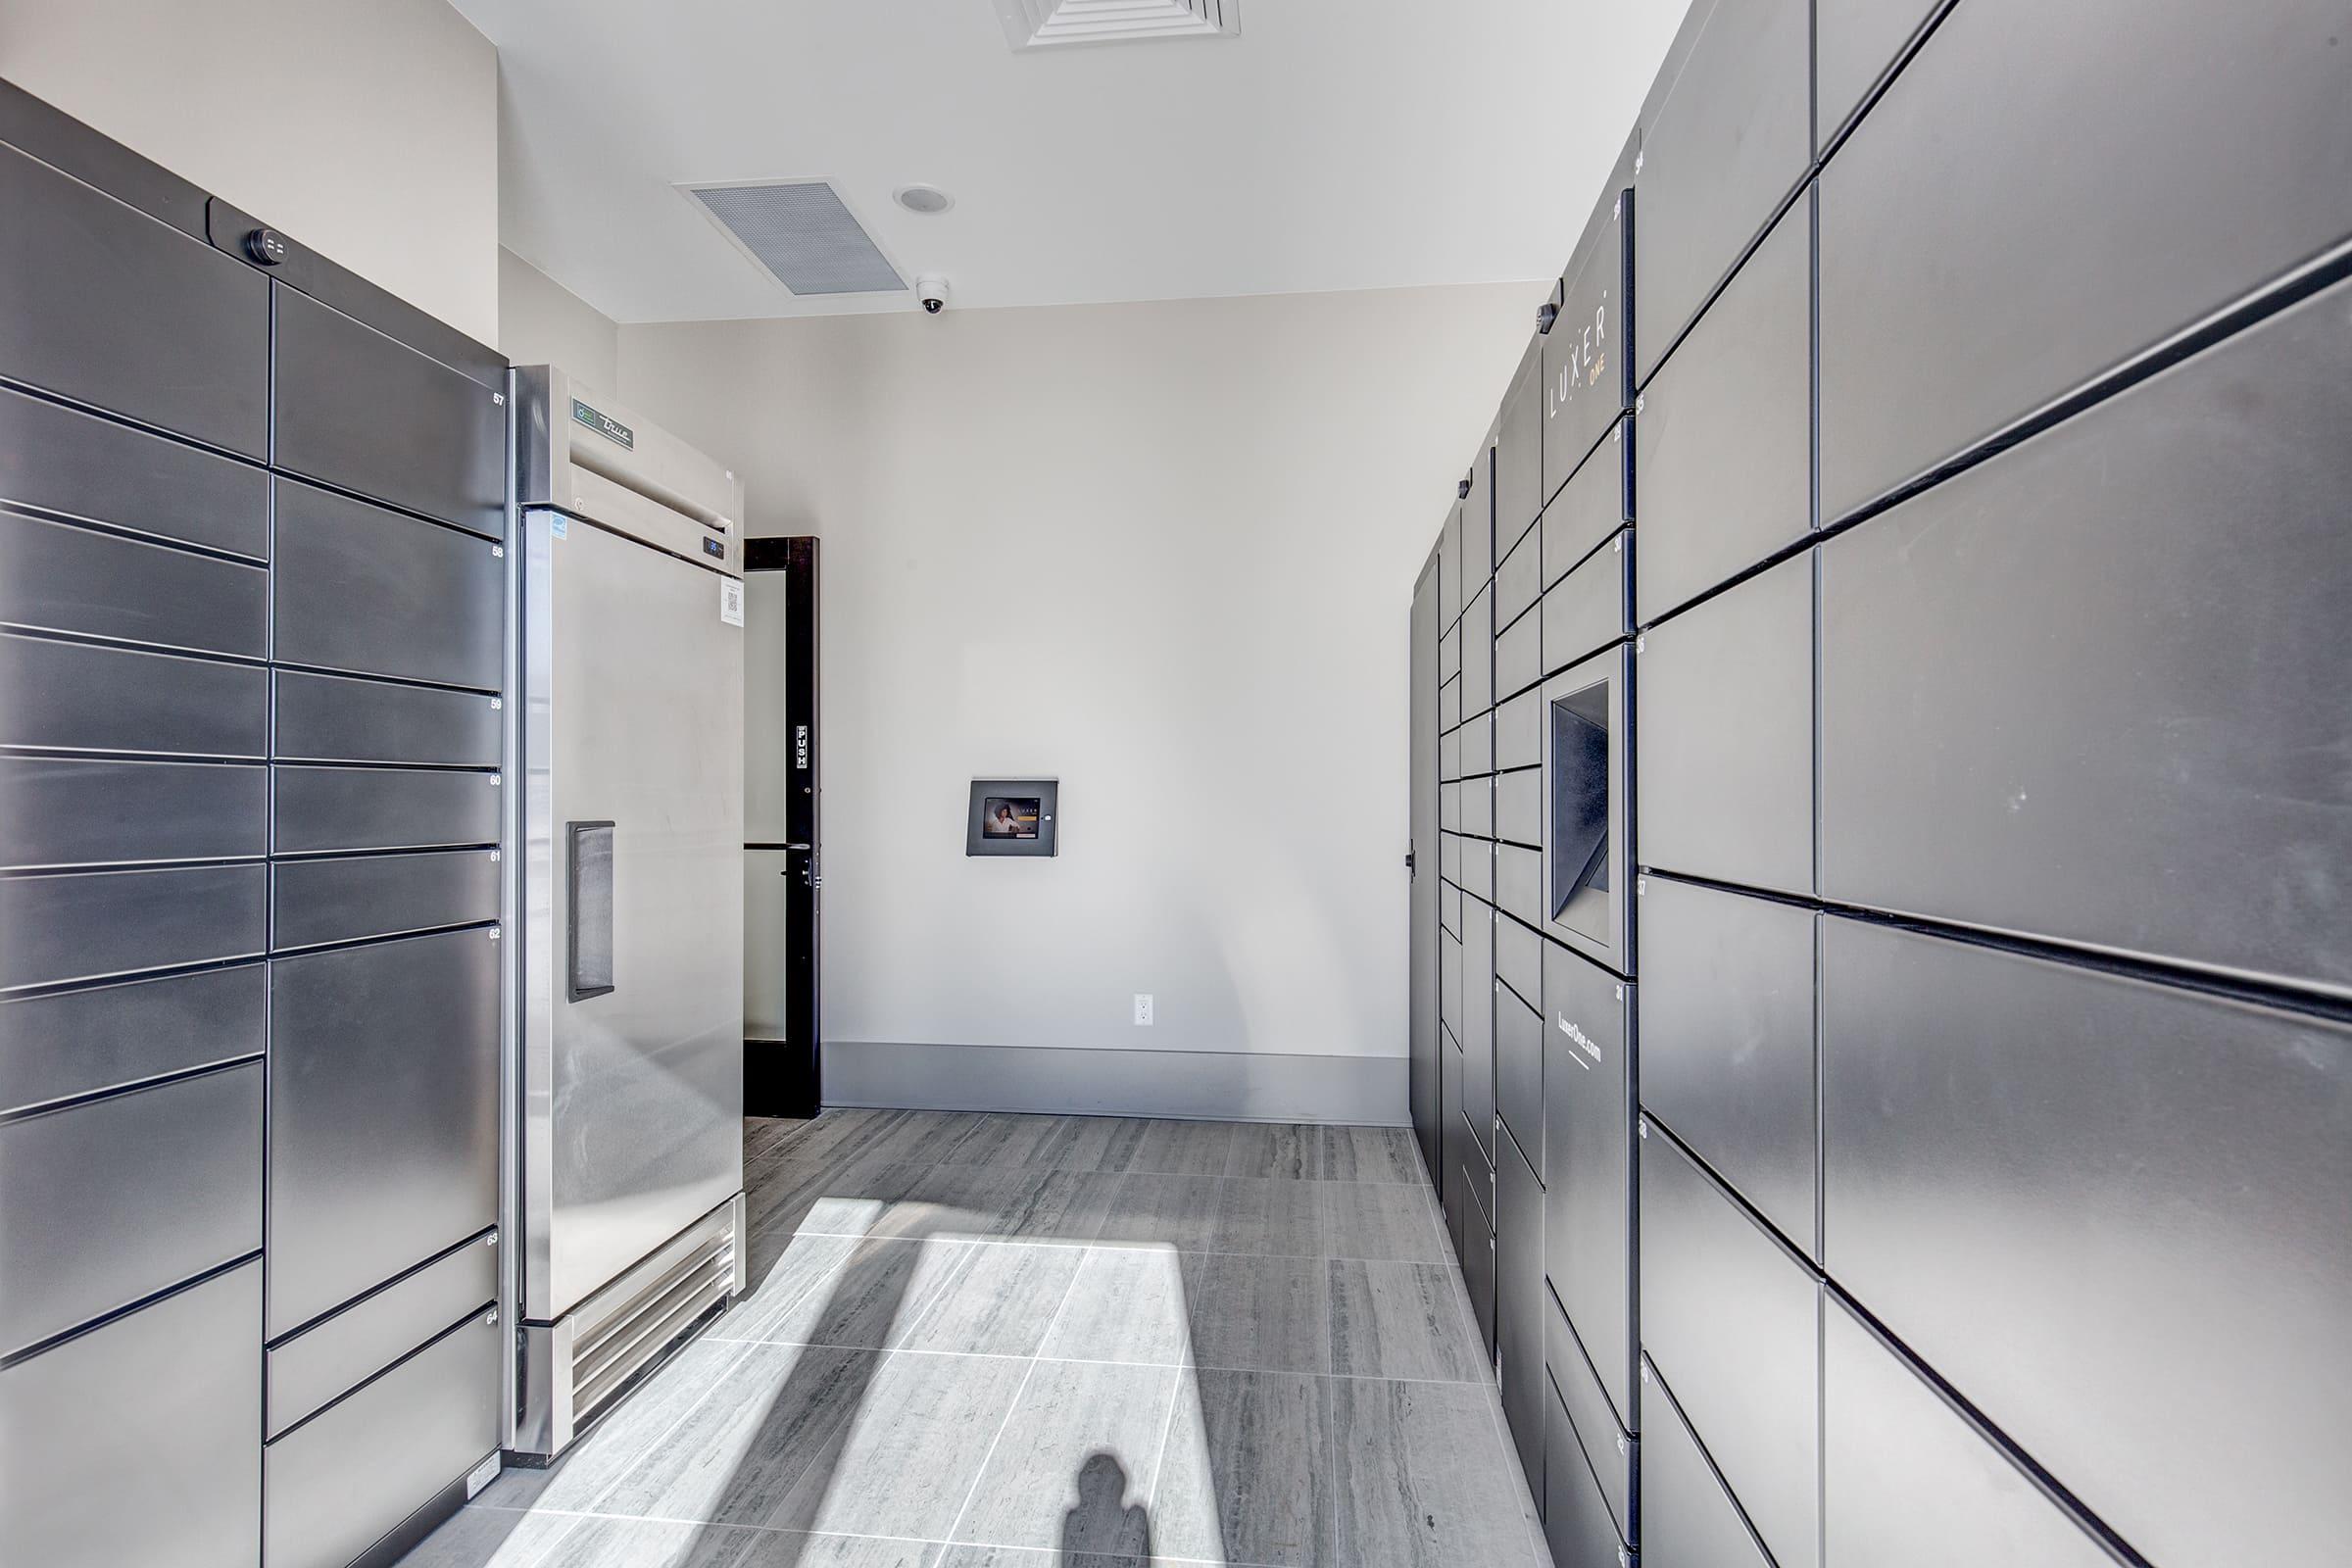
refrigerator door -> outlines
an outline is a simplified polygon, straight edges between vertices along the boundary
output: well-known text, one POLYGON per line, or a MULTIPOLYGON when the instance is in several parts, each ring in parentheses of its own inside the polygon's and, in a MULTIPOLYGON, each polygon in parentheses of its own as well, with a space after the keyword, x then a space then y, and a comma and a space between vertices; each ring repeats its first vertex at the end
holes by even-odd
POLYGON ((523 1119, 523 1317, 549 1323, 741 1190, 744 812, 743 627, 721 613, 730 578, 554 511, 526 514, 524 589, 526 915, 523 1119), (609 858, 570 856, 571 827, 609 823, 609 858), (574 958, 598 960, 594 985, 574 985, 574 958), (575 900, 572 876, 607 878, 575 900))

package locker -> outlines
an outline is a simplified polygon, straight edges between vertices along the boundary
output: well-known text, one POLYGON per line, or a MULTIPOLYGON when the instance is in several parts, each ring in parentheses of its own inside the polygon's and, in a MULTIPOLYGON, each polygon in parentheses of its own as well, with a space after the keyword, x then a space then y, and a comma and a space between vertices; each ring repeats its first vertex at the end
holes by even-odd
POLYGON ((1801 199, 1784 215, 1643 390, 1633 428, 1642 495, 1636 616, 1646 625, 1695 597, 1807 536, 1811 527, 1811 218, 1809 202, 1801 199))
POLYGON ((1637 1338, 1635 1258, 1637 1181, 1634 1149, 1636 1084, 1631 1027, 1633 987, 1556 944, 1546 944, 1544 955, 1544 1140, 1548 1185, 1545 1218, 1547 1279, 1599 1379, 1620 1427, 1637 1430, 1634 1365, 1637 1338))
POLYGON ((1710 293, 1803 177, 1812 159, 1810 0, 1701 0, 1688 12, 1640 115, 1635 185, 1639 237, 1634 260, 1637 384, 1644 386, 1710 293))
POLYGON ((0 245, 0 1559, 73 1568, 340 1565, 413 1541, 498 1446, 496 1282, 427 1291, 431 1260, 494 1235, 501 1005, 507 426, 502 359, 280 236, 274 273, 247 253, 254 220, 1 82, 0 202, 13 217, 0 245), (476 948, 456 964, 403 965, 451 942, 476 948), (468 1354, 436 1349, 464 1317, 468 1354), (111 1506, 86 1505, 102 1476, 111 1506))
POLYGON ((1618 532, 1544 593, 1541 610, 1543 655, 1546 673, 1552 673, 1584 660, 1612 643, 1621 641, 1633 631, 1635 539, 1631 529, 1618 532))
POLYGON ((0 1107, 19 1112, 259 1056, 263 1048, 266 1004, 265 970, 258 962, 0 1002, 0 1107))
POLYGON ((1605 441, 1593 449, 1551 498, 1541 520, 1542 577, 1546 590, 1579 566, 1633 519, 1631 417, 1610 424, 1605 441))
POLYGON ((1899 488, 2105 372, 2352 237, 2352 133, 2341 4, 2260 0, 2220 7, 2193 0, 1967 1, 1952 8, 1826 165, 1821 183, 1821 514, 1832 522, 1899 488))
MULTIPOLYGON (((1582 1465, 1588 1475, 1612 1538, 1630 1548, 1635 1533, 1640 1446, 1632 1426, 1620 1423, 1617 1410, 1555 1295, 1546 1292, 1544 1303, 1544 1352, 1548 1376, 1582 1465)), ((1547 1470, 1553 1458, 1547 1435, 1547 1470)))
MULTIPOLYGON (((509 467, 505 393, 463 368, 453 368, 292 288, 280 286, 273 291, 274 434, 272 460, 278 467, 496 539, 504 539, 509 467)), ((488 364, 503 371, 503 360, 484 352, 488 364)))
POLYGON ((1482 714, 1459 726, 1457 733, 1460 777, 1485 775, 1494 771, 1494 714, 1482 714))
POLYGON ((1642 1561, 1667 1568, 1685 1564, 1707 1568, 1780 1568, 1765 1550, 1740 1508, 1723 1483, 1661 1378, 1644 1363, 1645 1405, 1652 1411, 1645 1434, 1640 1482, 1642 1561))
POLYGON ((2352 1349, 2341 1333, 2352 1269, 2352 1027, 2336 1020, 1834 915, 1822 931, 1825 1258, 1829 1273, 1928 1364, 2147 1559, 2183 1568, 2326 1559, 2352 1532, 2352 1497, 2334 1482, 2352 1438, 2352 1349))
POLYGON ((1638 1014, 1642 1047, 1641 1097, 1643 1111, 1668 1126, 1799 1250, 1818 1257, 1816 1203, 1815 941, 1820 915, 1812 908, 1654 876, 1642 879, 1638 898, 1643 956, 1638 1014))
POLYGON ((2119 1560, 2045 1491, 1844 1306, 1826 1312, 1823 1376, 1824 1568, 1900 1563, 1909 1568, 1974 1568, 1996 1563, 2034 1564, 2038 1568, 2113 1568, 2119 1560))
POLYGON ((1499 1394, 1507 1430, 1532 1487, 1544 1474, 1544 1404, 1549 1394, 1545 1370, 1544 1313, 1548 1306, 1544 1257, 1545 1190, 1506 1128, 1496 1136, 1495 1341, 1499 1394))
MULTIPOLYGON (((100 523, 146 540, 191 545, 264 564, 269 557, 268 475, 260 467, 17 391, 0 388, 0 497, 12 505, 100 523)), ((80 605, 81 612, 129 615, 135 607, 101 600, 80 605)), ((43 587, 39 577, 10 572, 5 581, 11 593, 43 587)), ((249 638, 262 622, 254 618, 229 624, 249 638)), ((161 604, 145 607, 148 613, 176 614, 178 606, 161 604)), ((220 631, 220 622, 200 622, 207 635, 220 631)), ((10 373, 39 381, 21 368, 10 373)))
POLYGON ((1495 911, 1482 903, 1471 903, 1466 907, 1463 946, 1463 1027, 1459 1037, 1464 1058, 1461 1111, 1488 1165, 1494 1163, 1494 1060, 1497 984, 1494 967, 1495 911))
POLYGON ((1480 583, 1473 589, 1461 622, 1463 641, 1463 669, 1460 684, 1461 714, 1465 718, 1475 717, 1493 708, 1494 696, 1493 591, 1491 584, 1480 583))
POLYGON ((0 1560, 13 1564, 171 1564, 172 1568, 254 1568, 260 1548, 262 1347, 259 1336, 263 1265, 257 1256, 0 1371, 0 1560), (84 1505, 101 1483, 110 1505, 84 1505))
POLYGON ((1640 858, 1644 866, 1801 896, 1813 892, 1814 705, 1812 559, 1810 553, 1783 563, 1647 630, 1636 644, 1635 669, 1641 686, 1639 793, 1640 858))
MULTIPOLYGON (((231 561, 29 515, 0 513, 0 612, 10 624, 29 629, 123 639, 166 650, 255 659, 267 656, 270 572, 258 564, 231 561)), ((44 440, 43 421, 25 420, 2 434, 21 440, 44 440)))
POLYGON ((1554 1564, 1610 1564, 1630 1561, 1630 1553, 1621 1542, 1557 1393, 1549 1387, 1543 1412, 1543 1470, 1540 1478, 1546 1540, 1554 1564))
POLYGON ((2341 651, 2352 616, 2352 564, 2342 499, 2351 487, 2352 282, 2341 282, 1852 530, 1822 548, 1822 892, 1839 901, 2352 994, 2352 896, 2338 871, 2352 860, 2352 775, 2335 762, 2352 739, 2341 651))
POLYGON ((1530 610, 1522 612, 1514 622, 1498 630, 1494 642, 1494 691, 1506 697, 1534 685, 1544 671, 1544 662, 1541 636, 1543 623, 1541 615, 1530 610))
POLYGON ((0 376, 250 459, 266 458, 270 431, 270 283, 264 274, 14 147, 0 145, 0 209, 13 215, 0 237, 0 275, 8 279, 11 307, 0 315, 0 376), (58 251, 63 236, 72 236, 70 253, 58 251))
POLYGON ((1498 423, 1486 432, 1464 481, 1467 487, 1462 498, 1462 558, 1460 566, 1463 576, 1462 603, 1465 609, 1478 588, 1494 575, 1496 536, 1494 507, 1495 448, 1500 432, 1498 423))
POLYGON ((1516 621, 1524 612, 1535 604, 1541 592, 1541 531, 1532 517, 1524 530, 1515 540, 1504 545, 1504 559, 1497 564, 1494 588, 1497 625, 1507 627, 1516 621))
POLYGON ((1495 927, 1496 1009, 1495 1032, 1495 1064, 1497 1112, 1538 1178, 1544 1177, 1544 1021, 1542 1009, 1543 940, 1518 920, 1498 919, 1495 927))
POLYGON ((1494 450, 1494 525, 1497 559, 1537 521, 1546 496, 1544 480, 1544 391, 1542 383, 1544 337, 1541 334, 1530 338, 1507 389, 1496 425, 1494 450))
MULTIPOLYGON (((1643 1355, 1676 1392, 1679 1408, 1780 1568, 1811 1568, 1818 1562, 1819 1364, 1821 1288, 1807 1267, 1739 1207, 1656 1126, 1645 1126, 1641 1141, 1641 1331, 1643 1355)), ((1644 1475, 1658 1460, 1662 1420, 1644 1392, 1644 1475)), ((1657 1549, 1644 1509, 1645 1550, 1657 1549)))
POLYGON ((495 691, 502 681, 506 563, 503 547, 470 533, 423 520, 305 484, 280 479, 276 484, 275 656, 282 663, 495 691))
POLYGON ((1872 85, 1890 68, 1926 24, 1945 7, 1946 0, 1815 0, 1816 141, 1825 151, 1838 131, 1847 123, 1872 85))
POLYGON ((1558 315, 1543 338, 1542 367, 1544 416, 1543 451, 1544 500, 1546 507, 1603 439, 1634 397, 1629 300, 1634 227, 1631 194, 1640 137, 1631 135, 1597 198, 1560 280, 1558 315))

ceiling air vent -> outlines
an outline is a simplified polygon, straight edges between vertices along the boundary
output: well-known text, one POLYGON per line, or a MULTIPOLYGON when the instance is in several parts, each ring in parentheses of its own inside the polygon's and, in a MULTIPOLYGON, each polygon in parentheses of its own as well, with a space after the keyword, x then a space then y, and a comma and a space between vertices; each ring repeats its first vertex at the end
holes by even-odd
POLYGON ((1079 44, 1187 37, 1238 36, 1240 32, 1240 0, 994 0, 1009 42, 1016 51, 1079 44))
POLYGON ((828 182, 822 179, 685 186, 688 193, 749 255, 796 296, 904 291, 906 284, 828 182))

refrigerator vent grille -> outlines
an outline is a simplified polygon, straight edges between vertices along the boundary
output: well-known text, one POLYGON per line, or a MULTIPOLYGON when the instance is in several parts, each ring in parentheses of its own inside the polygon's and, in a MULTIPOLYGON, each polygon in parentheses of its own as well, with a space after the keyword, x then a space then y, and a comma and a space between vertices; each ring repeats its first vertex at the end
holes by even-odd
POLYGON ((1238 36, 1240 32, 1240 0, 995 0, 1010 45, 1016 51, 1071 45, 1185 37, 1238 36))
POLYGON ((735 1274, 735 1250, 740 1241, 731 1226, 702 1239, 650 1280, 626 1282, 625 1294, 612 1300, 600 1299, 581 1309, 570 1368, 572 1419, 576 1428, 587 1421, 713 1307, 728 1298, 735 1274))
POLYGON ((684 187, 706 211, 758 263, 796 296, 904 291, 906 284, 828 181, 822 179, 684 187))

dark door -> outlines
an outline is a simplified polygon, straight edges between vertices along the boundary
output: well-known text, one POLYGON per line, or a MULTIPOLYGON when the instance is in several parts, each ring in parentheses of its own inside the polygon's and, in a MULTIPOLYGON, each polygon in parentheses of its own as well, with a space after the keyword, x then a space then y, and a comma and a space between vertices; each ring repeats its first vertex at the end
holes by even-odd
POLYGON ((746 685, 746 903, 745 1109, 753 1116, 813 1117, 821 1105, 817 951, 820 872, 817 697, 816 539, 803 537, 746 539, 748 632, 746 685))
POLYGON ((1416 584, 1410 618, 1410 820, 1409 1102, 1411 1118, 1428 1170, 1440 1169, 1439 948, 1438 784, 1440 765, 1437 705, 1439 681, 1438 563, 1434 553, 1416 584))

